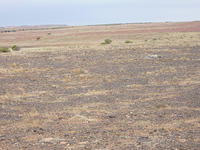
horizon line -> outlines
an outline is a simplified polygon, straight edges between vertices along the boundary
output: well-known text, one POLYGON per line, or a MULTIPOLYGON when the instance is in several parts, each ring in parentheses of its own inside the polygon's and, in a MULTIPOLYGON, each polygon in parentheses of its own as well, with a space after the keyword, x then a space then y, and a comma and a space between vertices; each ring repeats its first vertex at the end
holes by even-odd
POLYGON ((27 24, 21 25, 5 26, 0 26, 0 29, 6 28, 19 27, 19 28, 22 27, 36 27, 45 26, 54 27, 58 26, 63 27, 69 26, 67 27, 72 27, 87 26, 99 26, 103 25, 101 26, 106 25, 116 25, 131 24, 141 24, 156 23, 177 23, 192 22, 199 22, 200 20, 190 20, 186 21, 152 21, 136 22, 132 22, 116 23, 104 23, 90 24, 80 25, 82 24, 78 25, 74 25, 60 24, 39 24, 25 25, 27 24))

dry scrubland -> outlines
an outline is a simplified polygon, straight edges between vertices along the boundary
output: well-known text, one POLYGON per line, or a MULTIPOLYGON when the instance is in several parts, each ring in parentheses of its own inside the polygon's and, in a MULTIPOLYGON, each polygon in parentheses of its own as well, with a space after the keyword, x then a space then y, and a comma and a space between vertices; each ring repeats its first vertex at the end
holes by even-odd
POLYGON ((162 23, 111 25, 70 27, 53 27, 27 28, 23 31, 19 28, 15 28, 16 32, 0 32, 0 47, 10 47, 15 44, 20 47, 20 51, 13 51, 0 54, 0 150, 30 149, 56 149, 83 150, 87 149, 102 150, 131 150, 138 149, 145 150, 154 149, 173 150, 199 149, 200 144, 200 22, 186 22, 184 23, 162 23), (105 39, 112 39, 112 44, 101 44, 105 39), (124 43, 128 40, 133 42, 124 43))

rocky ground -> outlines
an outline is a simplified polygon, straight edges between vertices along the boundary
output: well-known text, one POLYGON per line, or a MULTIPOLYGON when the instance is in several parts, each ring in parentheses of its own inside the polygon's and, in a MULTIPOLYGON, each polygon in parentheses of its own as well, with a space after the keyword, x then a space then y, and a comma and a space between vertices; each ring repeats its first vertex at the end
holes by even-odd
POLYGON ((81 50, 68 50, 35 52, 26 50, 8 53, 0 53, 0 149, 4 150, 33 149, 86 150, 130 150, 140 149, 145 150, 155 149, 164 150, 198 150, 200 146, 200 46, 191 46, 183 43, 181 46, 171 46, 167 45, 159 48, 146 48, 134 47, 115 49, 108 49, 97 50, 93 49, 81 50))

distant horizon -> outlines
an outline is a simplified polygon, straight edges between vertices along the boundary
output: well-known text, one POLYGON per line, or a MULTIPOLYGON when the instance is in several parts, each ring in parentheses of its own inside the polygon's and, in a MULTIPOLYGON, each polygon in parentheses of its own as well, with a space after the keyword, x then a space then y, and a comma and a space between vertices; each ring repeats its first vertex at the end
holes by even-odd
POLYGON ((5 26, 0 26, 0 28, 18 27, 29 27, 36 26, 34 27, 45 26, 59 26, 61 27, 66 26, 70 26, 68 27, 73 26, 71 27, 76 26, 94 26, 109 25, 113 25, 128 24, 141 24, 156 23, 177 23, 192 22, 200 22, 200 20, 185 20, 181 21, 154 21, 138 22, 127 22, 119 23, 121 22, 117 23, 109 23, 95 24, 91 24, 77 25, 61 24, 32 24, 28 25, 28 24, 21 25, 5 26))

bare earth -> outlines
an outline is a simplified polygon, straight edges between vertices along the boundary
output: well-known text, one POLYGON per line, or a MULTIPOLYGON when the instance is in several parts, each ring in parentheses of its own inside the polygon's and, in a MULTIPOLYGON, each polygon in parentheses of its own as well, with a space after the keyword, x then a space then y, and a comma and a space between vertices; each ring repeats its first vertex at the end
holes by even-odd
POLYGON ((16 45, 21 47, 20 51, 14 51, 7 53, 0 53, 0 150, 16 150, 20 149, 36 150, 40 149, 51 150, 146 150, 198 150, 200 146, 200 22, 185 22, 183 23, 157 23, 91 26, 43 28, 29 28, 23 31, 16 27, 17 32, 0 33, 0 47, 16 45), (108 38, 114 41, 109 45, 101 45, 102 41, 108 38), (125 44, 124 40, 130 40, 134 43, 125 44), (41 40, 35 40, 38 36, 41 40))

